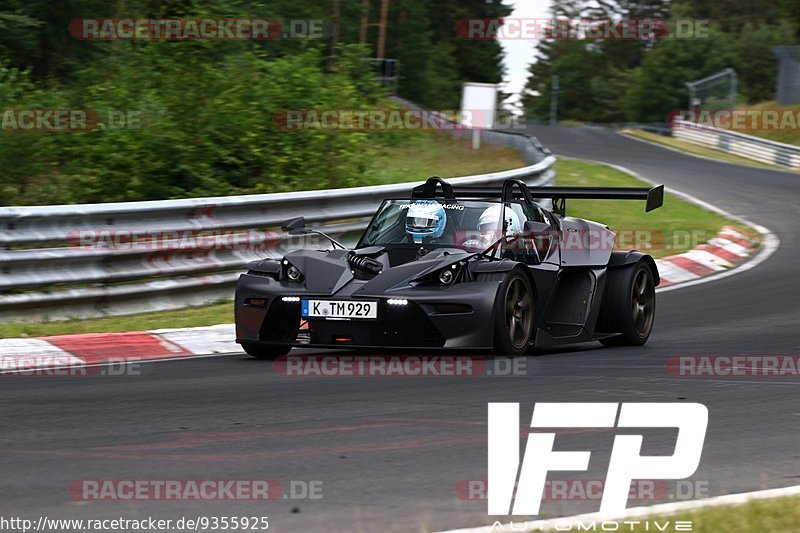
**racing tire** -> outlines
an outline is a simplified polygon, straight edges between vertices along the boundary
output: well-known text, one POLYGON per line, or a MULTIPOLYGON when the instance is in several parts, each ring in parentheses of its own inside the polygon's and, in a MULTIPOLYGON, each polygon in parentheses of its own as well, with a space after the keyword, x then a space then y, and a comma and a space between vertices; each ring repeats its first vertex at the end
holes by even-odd
POLYGON ((505 274, 495 273, 485 275, 485 279, 503 279, 495 301, 493 314, 494 328, 494 350, 496 355, 510 355, 514 356, 525 355, 530 347, 530 341, 534 332, 535 301, 533 288, 527 275, 517 268, 505 274))
POLYGON ((602 312, 602 331, 619 332, 616 336, 600 339, 601 343, 606 346, 642 346, 648 341, 654 323, 656 306, 654 275, 649 265, 641 261, 637 263, 608 271, 609 278, 607 284, 602 312))
POLYGON ((273 360, 278 357, 289 353, 291 349, 291 346, 285 345, 279 345, 263 344, 255 342, 242 342, 241 345, 245 352, 249 355, 255 358, 265 360, 273 360))

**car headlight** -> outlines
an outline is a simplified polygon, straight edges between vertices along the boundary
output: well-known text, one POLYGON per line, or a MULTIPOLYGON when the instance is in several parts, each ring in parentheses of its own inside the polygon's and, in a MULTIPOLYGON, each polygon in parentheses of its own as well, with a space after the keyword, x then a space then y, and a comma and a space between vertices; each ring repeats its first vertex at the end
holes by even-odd
POLYGON ((287 260, 283 260, 284 271, 288 279, 294 282, 298 282, 302 281, 303 276, 301 271, 287 260))
POLYGON ((454 264, 447 268, 441 270, 439 274, 439 281, 444 285, 451 285, 455 282, 456 278, 457 271, 458 265, 454 264))
POLYGON ((299 281, 301 274, 299 270, 297 268, 293 266, 289 266, 287 269, 287 276, 293 281, 299 281))
POLYGON ((436 287, 449 287, 459 283, 473 280, 466 261, 461 261, 429 272, 410 282, 411 286, 436 287))

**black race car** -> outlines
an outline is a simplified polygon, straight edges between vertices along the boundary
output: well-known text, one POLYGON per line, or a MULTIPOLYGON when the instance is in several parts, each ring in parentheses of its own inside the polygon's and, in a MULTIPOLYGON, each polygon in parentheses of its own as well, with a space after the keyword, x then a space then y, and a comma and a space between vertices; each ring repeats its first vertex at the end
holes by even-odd
POLYGON ((384 200, 356 246, 350 250, 318 230, 306 229, 303 217, 290 220, 281 229, 292 234, 320 233, 332 242, 332 250, 294 250, 281 258, 253 262, 238 281, 235 300, 236 339, 251 356, 270 359, 285 354, 294 346, 335 348, 492 350, 497 354, 520 355, 534 347, 597 340, 604 344, 644 345, 651 333, 655 311, 655 289, 660 280, 654 259, 638 251, 614 251, 615 234, 599 223, 565 216, 567 199, 645 199, 648 212, 663 205, 663 187, 640 188, 529 187, 520 180, 507 180, 502 187, 454 186, 435 176, 413 190, 410 198, 384 200), (533 199, 552 199, 554 210, 546 210, 533 199))

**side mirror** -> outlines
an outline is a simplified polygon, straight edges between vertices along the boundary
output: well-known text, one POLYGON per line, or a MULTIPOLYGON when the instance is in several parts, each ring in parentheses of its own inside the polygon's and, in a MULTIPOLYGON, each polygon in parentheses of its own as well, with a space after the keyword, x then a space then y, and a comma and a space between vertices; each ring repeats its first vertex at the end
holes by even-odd
POLYGON ((305 228, 305 217, 299 217, 293 218, 283 223, 281 227, 281 231, 294 235, 302 233, 305 228))
POLYGON ((524 224, 524 233, 526 241, 530 243, 536 251, 540 261, 544 260, 553 244, 554 238, 557 234, 555 230, 549 224, 535 221, 526 221, 524 224))
POLYGON ((524 230, 526 234, 539 234, 550 230, 550 224, 534 221, 527 220, 524 224, 524 230))

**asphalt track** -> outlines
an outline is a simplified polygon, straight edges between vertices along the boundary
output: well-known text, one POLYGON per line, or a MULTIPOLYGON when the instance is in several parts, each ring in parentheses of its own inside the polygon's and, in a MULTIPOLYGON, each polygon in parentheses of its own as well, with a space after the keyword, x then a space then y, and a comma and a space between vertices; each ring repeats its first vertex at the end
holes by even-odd
MULTIPOLYGON (((536 401, 704 402, 711 411, 703 459, 693 479, 706 484, 711 495, 794 485, 800 478, 800 391, 796 380, 781 378, 680 378, 665 371, 666 358, 676 355, 800 354, 798 283, 800 201, 800 175, 717 163, 675 153, 599 130, 535 128, 531 131, 556 153, 616 163, 767 227, 780 236, 781 246, 769 261, 732 277, 659 295, 656 328, 647 347, 634 349, 590 345, 553 351, 525 359, 526 377, 413 378, 284 377, 273 372, 272 364, 238 355, 145 365, 142 376, 104 377, 0 378, 0 515, 7 517, 158 518, 268 515, 272 531, 426 531, 488 523, 485 502, 460 500, 453 491, 459 480, 486 478, 486 415, 488 402, 522 402, 523 424, 536 401), (279 479, 287 492, 290 480, 322 481, 322 500, 253 502, 146 501, 142 502, 76 501, 67 493, 71 481, 85 479, 255 479, 279 479)), ((589 473, 571 477, 603 479, 613 432, 582 431, 558 437, 560 449, 594 449, 589 473)), ((674 431, 645 432, 644 454, 672 454, 674 431)), ((541 511, 556 516, 598 510, 598 502, 547 501, 541 511)))

